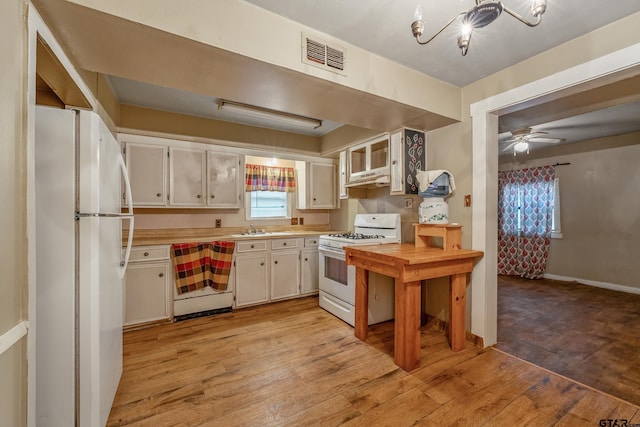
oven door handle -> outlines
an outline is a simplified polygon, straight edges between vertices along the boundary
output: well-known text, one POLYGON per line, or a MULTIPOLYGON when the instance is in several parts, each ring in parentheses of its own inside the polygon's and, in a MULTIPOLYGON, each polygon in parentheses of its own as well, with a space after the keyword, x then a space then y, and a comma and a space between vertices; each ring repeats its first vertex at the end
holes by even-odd
POLYGON ((343 249, 327 247, 325 246, 320 246, 319 248, 319 252, 324 255, 334 258, 345 260, 345 254, 343 249))

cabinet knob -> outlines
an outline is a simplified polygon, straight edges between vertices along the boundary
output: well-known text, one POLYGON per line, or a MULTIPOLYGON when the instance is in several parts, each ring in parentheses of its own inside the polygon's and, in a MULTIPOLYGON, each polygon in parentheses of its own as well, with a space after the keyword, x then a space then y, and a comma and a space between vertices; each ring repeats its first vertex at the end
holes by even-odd
POLYGON ((316 198, 313 198, 313 201, 316 201, 316 198))
POLYGON ((392 162, 392 165, 396 165, 397 163, 396 159, 395 161, 394 159, 392 162))
POLYGON ((254 247, 253 243, 250 247, 251 248, 253 249, 254 247))
POLYGON ((305 258, 304 261, 308 261, 308 258, 305 258))
POLYGON ((161 278, 164 277, 164 273, 159 273, 159 277, 161 278))
POLYGON ((202 197, 199 193, 197 196, 198 199, 202 198, 202 197))
POLYGON ((213 200, 215 197, 215 195, 211 194, 210 196, 213 200))
POLYGON ((157 198, 158 197, 161 197, 161 193, 156 193, 157 198))
POLYGON ((283 246, 287 246, 287 243, 285 242, 284 241, 283 246))
POLYGON ((260 265, 263 266, 264 266, 264 262, 261 262, 260 265))
POLYGON ((150 255, 149 254, 148 252, 144 252, 144 254, 143 254, 145 257, 150 255))
POLYGON ((278 264, 278 263, 277 259, 275 262, 274 260, 274 264, 278 264))

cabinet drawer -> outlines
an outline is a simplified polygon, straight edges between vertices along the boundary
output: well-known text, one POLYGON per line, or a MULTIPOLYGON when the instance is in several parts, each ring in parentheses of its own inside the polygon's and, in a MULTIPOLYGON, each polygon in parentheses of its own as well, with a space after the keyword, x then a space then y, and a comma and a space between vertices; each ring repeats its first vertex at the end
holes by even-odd
POLYGON ((267 241, 261 240, 259 241, 236 242, 236 252, 240 253, 243 252, 267 251, 267 241))
POLYGON ((305 238, 304 245, 306 247, 318 247, 319 241, 319 236, 315 236, 313 237, 309 237, 305 238))
POLYGON ((131 249, 130 257, 129 262, 149 261, 156 260, 164 260, 170 258, 170 246, 151 246, 147 247, 135 247, 131 249))
POLYGON ((298 239, 293 238, 291 239, 275 239, 271 241, 271 248, 274 249, 284 249, 297 248, 298 246, 298 239))

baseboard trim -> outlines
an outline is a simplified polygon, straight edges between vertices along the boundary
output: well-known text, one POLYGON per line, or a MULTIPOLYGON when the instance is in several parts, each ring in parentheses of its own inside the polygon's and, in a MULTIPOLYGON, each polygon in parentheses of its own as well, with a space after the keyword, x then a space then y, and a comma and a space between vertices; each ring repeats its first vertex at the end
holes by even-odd
POLYGON ((628 293, 640 295, 640 288, 636 288, 628 286, 620 285, 606 282, 602 282, 590 280, 579 278, 570 277, 551 274, 544 274, 543 277, 547 279, 572 282, 573 281, 583 284, 595 287, 628 293))

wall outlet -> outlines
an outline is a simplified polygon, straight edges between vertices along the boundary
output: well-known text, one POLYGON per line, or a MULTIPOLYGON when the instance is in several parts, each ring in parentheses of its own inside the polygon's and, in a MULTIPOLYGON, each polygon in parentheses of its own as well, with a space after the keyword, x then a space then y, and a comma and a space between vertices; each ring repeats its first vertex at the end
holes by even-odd
POLYGON ((405 206, 404 207, 409 209, 413 208, 413 199, 411 198, 405 198, 404 201, 405 206))
POLYGON ((299 221, 299 225, 304 225, 304 218, 302 217, 300 217, 298 223, 299 221))
POLYGON ((222 220, 220 219, 215 219, 215 228, 221 228, 222 226, 222 220))
POLYGON ((465 195, 464 198, 464 206, 466 207, 470 207, 471 205, 471 195, 465 195))
POLYGON ((298 218, 292 217, 291 220, 291 225, 298 225, 298 218))

